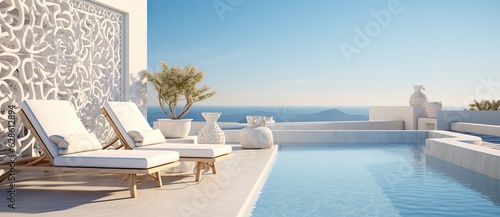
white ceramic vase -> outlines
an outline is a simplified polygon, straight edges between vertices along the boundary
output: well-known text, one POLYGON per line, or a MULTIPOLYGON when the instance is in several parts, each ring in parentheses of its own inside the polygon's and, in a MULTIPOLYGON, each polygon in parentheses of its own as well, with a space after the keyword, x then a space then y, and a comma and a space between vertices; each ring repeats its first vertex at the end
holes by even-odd
POLYGON ((217 121, 221 114, 220 112, 216 113, 202 113, 202 115, 206 121, 206 123, 204 127, 199 131, 198 135, 197 140, 199 144, 225 144, 225 135, 221 128, 217 125, 217 121))
POLYGON ((442 110, 442 102, 429 102, 427 105, 426 109, 428 117, 435 118, 437 117, 437 113, 442 110))
POLYGON ((415 92, 412 94, 409 100, 409 104, 413 107, 418 106, 426 107, 428 101, 427 97, 423 92, 422 94, 422 90, 426 90, 423 87, 423 85, 413 85, 414 89, 415 92))
POLYGON ((171 119, 158 119, 158 126, 165 138, 178 138, 187 137, 189 134, 191 127, 191 123, 192 119, 179 119, 175 120, 171 119))
POLYGON ((258 149, 269 148, 273 145, 273 137, 272 132, 269 128, 265 126, 266 116, 246 116, 248 126, 244 128, 240 131, 239 136, 240 143, 242 148, 254 149, 258 149))

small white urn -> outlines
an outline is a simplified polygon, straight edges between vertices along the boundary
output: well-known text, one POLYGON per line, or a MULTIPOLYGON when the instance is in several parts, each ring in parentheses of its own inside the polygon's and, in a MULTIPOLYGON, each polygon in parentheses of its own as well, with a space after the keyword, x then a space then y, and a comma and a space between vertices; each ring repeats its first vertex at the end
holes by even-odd
POLYGON ((198 135, 197 140, 199 144, 225 144, 225 135, 221 128, 216 123, 221 114, 220 112, 214 112, 210 113, 206 112, 208 113, 202 113, 202 115, 206 121, 206 123, 204 127, 199 131, 198 135))
POLYGON ((442 110, 442 102, 428 102, 427 105, 426 109, 428 117, 435 118, 437 117, 437 113, 442 110))
POLYGON ((415 92, 410 96, 409 103, 411 107, 419 106, 426 107, 428 101, 427 96, 421 91, 426 89, 423 88, 423 85, 413 85, 414 89, 415 92))
POLYGON ((244 128, 240 131, 239 136, 240 143, 242 148, 253 149, 257 149, 270 148, 273 144, 273 137, 272 132, 269 128, 265 126, 266 120, 266 116, 246 116, 248 126, 244 128))

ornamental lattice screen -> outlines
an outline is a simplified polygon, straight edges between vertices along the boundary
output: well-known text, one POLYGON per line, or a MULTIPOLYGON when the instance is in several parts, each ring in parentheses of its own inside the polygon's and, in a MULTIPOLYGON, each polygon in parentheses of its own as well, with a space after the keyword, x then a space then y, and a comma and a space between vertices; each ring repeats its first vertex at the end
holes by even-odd
MULTIPOLYGON (((96 133, 101 141, 108 141, 113 135, 112 131, 99 109, 105 101, 114 101, 123 100, 123 35, 123 24, 125 15, 86 1, 70 0, 0 0, 0 155, 0 161, 5 161, 7 135, 8 107, 13 104, 18 112, 20 102, 26 99, 52 99, 69 100, 88 130, 96 133)), ((39 151, 34 139, 23 127, 21 121, 17 118, 15 128, 18 135, 16 146, 18 152, 23 152, 26 156, 39 151)))

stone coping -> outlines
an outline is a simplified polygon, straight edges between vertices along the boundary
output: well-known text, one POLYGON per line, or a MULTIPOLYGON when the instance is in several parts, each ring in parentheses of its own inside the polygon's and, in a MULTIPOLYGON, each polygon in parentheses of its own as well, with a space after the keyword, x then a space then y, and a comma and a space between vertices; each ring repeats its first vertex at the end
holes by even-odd
POLYGON ((456 131, 466 132, 480 134, 487 135, 496 136, 500 137, 500 126, 498 125, 479 124, 475 123, 459 122, 455 122, 457 123, 452 123, 450 124, 451 130, 456 131))
POLYGON ((497 166, 500 165, 500 150, 482 146, 482 139, 479 137, 452 132, 446 131, 429 131, 429 137, 426 141, 425 150, 428 155, 444 160, 457 165, 489 176, 500 180, 500 171, 497 166))

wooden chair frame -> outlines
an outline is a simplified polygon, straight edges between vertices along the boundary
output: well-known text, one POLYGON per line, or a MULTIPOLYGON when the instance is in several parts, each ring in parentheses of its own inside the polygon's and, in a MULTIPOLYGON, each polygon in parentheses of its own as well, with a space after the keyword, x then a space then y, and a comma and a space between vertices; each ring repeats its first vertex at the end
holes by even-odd
MULTIPOLYGON (((158 187, 162 186, 160 171, 168 169, 179 165, 179 161, 164 164, 154 167, 142 169, 114 168, 108 168, 104 167, 100 168, 86 167, 68 167, 54 166, 54 158, 50 153, 40 136, 23 110, 21 109, 18 113, 25 127, 30 130, 43 151, 43 155, 39 157, 31 158, 19 161, 16 161, 16 173, 22 170, 33 171, 71 172, 84 173, 104 173, 121 175, 123 180, 127 182, 130 192, 131 197, 134 198, 138 196, 137 191, 137 184, 146 181, 153 179, 158 187)), ((0 165, 0 169, 3 169, 7 171, 0 176, 0 182, 7 178, 10 175, 8 171, 10 166, 5 163, 0 165)))
MULTIPOLYGON (((211 168, 213 174, 217 174, 216 162, 232 156, 232 152, 227 154, 223 155, 212 158, 207 158, 185 157, 180 157, 178 161, 191 162, 196 162, 195 169, 195 181, 200 182, 202 173, 202 167, 204 163, 208 164, 211 168)), ((128 144, 116 125, 104 107, 100 109, 102 113, 112 128, 116 136, 104 147, 110 147, 115 141, 120 141, 120 146, 117 147, 123 147, 128 150, 132 150, 132 147, 128 144)))

